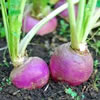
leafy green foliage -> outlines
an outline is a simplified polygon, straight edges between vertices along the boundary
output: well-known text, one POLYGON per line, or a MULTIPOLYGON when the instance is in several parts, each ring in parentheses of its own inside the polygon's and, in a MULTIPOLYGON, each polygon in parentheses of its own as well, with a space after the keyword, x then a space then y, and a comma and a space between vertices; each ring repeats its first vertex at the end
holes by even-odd
POLYGON ((6 0, 0 0, 2 13, 4 26, 5 26, 5 30, 7 42, 10 55, 12 55, 11 58, 12 61, 14 62, 14 61, 18 56, 19 44, 20 40, 21 30, 23 15, 25 5, 26 1, 27 0, 7 0, 7 2, 4 1, 6 0), (7 3, 7 5, 4 4, 7 3))
POLYGON ((67 31, 68 33, 68 28, 69 26, 64 20, 60 20, 60 26, 59 31, 59 35, 67 37, 66 36, 67 31))
POLYGON ((95 50, 96 54, 100 54, 100 40, 98 39, 96 39, 96 37, 100 37, 100 28, 98 28, 97 31, 92 33, 91 37, 88 42, 89 46, 95 50), (94 36, 95 36, 95 37, 94 38, 94 36), (91 40, 93 41, 90 41, 91 40))
POLYGON ((5 37, 5 30, 3 26, 2 27, 2 23, 0 23, 0 36, 1 38, 5 37))
POLYGON ((10 0, 10 2, 8 2, 8 9, 9 15, 12 15, 10 16, 15 15, 19 15, 20 13, 20 9, 17 8, 20 8, 20 0, 10 0))
POLYGON ((78 94, 70 88, 66 89, 68 88, 65 88, 65 93, 70 95, 74 100, 84 100, 85 96, 85 95, 82 94, 81 96, 78 96, 78 94))
POLYGON ((75 98, 77 95, 76 91, 75 93, 71 88, 66 89, 68 88, 65 88, 65 93, 69 94, 69 96, 70 94, 72 98, 75 98))
POLYGON ((96 91, 98 91, 100 87, 99 81, 100 83, 100 73, 97 68, 99 67, 97 67, 94 72, 94 75, 93 86, 96 91))
POLYGON ((94 63, 94 68, 97 68, 99 64, 100 64, 98 60, 95 60, 94 63))
MULTIPOLYGON (((8 2, 5 2, 5 5, 7 9, 8 7, 8 2)), ((1 4, 0 6, 0 11, 1 9, 1 4)))
POLYGON ((96 54, 100 54, 100 40, 95 41, 97 42, 88 42, 92 49, 93 48, 95 50, 96 54))
POLYGON ((0 87, 0 91, 2 91, 2 87, 0 87))
POLYGON ((11 81, 9 77, 4 77, 1 82, 0 85, 0 91, 2 91, 3 87, 5 87, 7 85, 11 85, 11 81))
POLYGON ((97 5, 95 6, 100 7, 100 0, 98 0, 97 3, 97 5))

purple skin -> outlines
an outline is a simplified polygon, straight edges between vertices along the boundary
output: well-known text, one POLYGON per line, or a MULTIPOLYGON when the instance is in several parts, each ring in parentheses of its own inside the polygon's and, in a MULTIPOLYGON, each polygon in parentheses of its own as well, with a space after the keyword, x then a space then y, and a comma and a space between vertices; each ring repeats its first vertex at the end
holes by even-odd
POLYGON ((41 88, 46 84, 47 84, 49 77, 49 70, 47 64, 46 65, 45 61, 38 57, 31 57, 23 64, 25 65, 22 65, 19 67, 14 68, 10 75, 11 80, 14 85, 18 88, 30 89, 34 89, 41 88))
MULTIPOLYGON (((57 20, 58 19, 55 18, 51 19, 48 23, 43 26, 37 34, 41 36, 42 36, 54 31, 56 29, 57 25, 57 20)), ((41 20, 38 20, 34 18, 29 15, 25 16, 27 17, 24 17, 23 22, 22 29, 24 32, 28 32, 41 20)))
MULTIPOLYGON (((64 11, 60 13, 60 16, 66 20, 66 21, 70 20, 68 18, 68 9, 64 10, 64 11)), ((67 0, 58 0, 60 1, 56 3, 58 4, 55 5, 55 8, 57 8, 64 4, 66 1, 67 0)), ((78 12, 78 7, 79 6, 75 5, 75 11, 76 17, 78 12)))
POLYGON ((50 70, 52 78, 56 81, 63 81, 69 84, 70 85, 75 86, 79 85, 84 82, 88 80, 91 75, 93 71, 93 60, 91 55, 88 50, 83 54, 76 53, 73 49, 70 48, 70 44, 68 43, 66 44, 64 44, 58 47, 55 51, 51 58, 50 63, 50 70))

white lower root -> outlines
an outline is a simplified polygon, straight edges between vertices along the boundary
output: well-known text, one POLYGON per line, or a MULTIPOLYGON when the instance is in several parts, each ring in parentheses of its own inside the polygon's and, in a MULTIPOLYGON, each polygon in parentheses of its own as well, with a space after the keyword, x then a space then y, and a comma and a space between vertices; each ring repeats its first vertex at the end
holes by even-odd
POLYGON ((27 59, 27 57, 19 57, 13 61, 13 65, 16 67, 17 67, 23 64, 27 59))
POLYGON ((80 47, 79 45, 80 51, 84 51, 88 48, 87 47, 86 43, 80 43, 80 47))

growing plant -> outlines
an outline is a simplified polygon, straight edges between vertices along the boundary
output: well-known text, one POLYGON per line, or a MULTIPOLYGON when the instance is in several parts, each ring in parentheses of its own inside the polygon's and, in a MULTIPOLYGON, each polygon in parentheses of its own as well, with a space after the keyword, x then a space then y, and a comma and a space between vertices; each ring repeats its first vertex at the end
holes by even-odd
MULTIPOLYGON (((68 23, 69 21, 68 9, 65 9, 64 11, 59 14, 62 18, 64 18, 68 23)), ((60 1, 56 3, 55 8, 59 7, 60 6, 66 2, 66 0, 58 0, 60 1)), ((74 8, 75 12, 75 16, 77 17, 78 9, 78 4, 76 4, 74 8)), ((96 3, 97 10, 100 6, 100 0, 97 0, 97 5, 96 3)), ((72 0, 74 1, 76 0, 72 0)))
MULTIPOLYGON (((65 9, 64 11, 59 14, 59 15, 67 21, 69 22, 69 20, 68 9, 65 9)), ((66 0, 58 0, 60 1, 56 3, 55 8, 57 8, 66 2, 66 0)), ((74 8, 75 12, 75 16, 77 16, 77 11, 78 13, 77 9, 78 11, 78 4, 76 4, 74 8)), ((72 0, 75 1, 77 0, 72 0)))
MULTIPOLYGON (((26 0, 12 0, 8 1, 8 12, 7 14, 7 9, 5 5, 5 1, 4 0, 0 0, 2 10, 3 20, 5 28, 6 38, 9 52, 10 56, 11 59, 14 66, 14 68, 10 75, 11 80, 14 85, 19 88, 32 89, 43 87, 47 82, 49 77, 49 73, 47 65, 41 58, 37 57, 28 57, 26 53, 25 53, 27 46, 31 40, 41 27, 58 14, 65 9, 68 5, 69 4, 65 4, 58 8, 47 16, 42 20, 35 26, 32 29, 24 38, 20 39, 21 32, 21 28, 23 13, 24 8, 26 0)), ((75 1, 74 3, 76 3, 75 1)))
POLYGON ((100 9, 97 10, 94 16, 94 12, 96 7, 97 0, 88 0, 88 2, 85 1, 87 0, 80 0, 79 2, 78 11, 78 15, 76 20, 75 18, 75 14, 73 2, 72 0, 67 0, 68 4, 69 4, 68 8, 69 12, 70 30, 70 32, 71 42, 62 45, 57 48, 56 49, 54 53, 51 57, 50 64, 50 69, 52 78, 57 81, 62 81, 66 82, 71 85, 74 86, 80 85, 82 83, 88 80, 91 75, 93 71, 93 59, 88 49, 86 41, 87 38, 89 33, 93 26, 96 22, 100 16, 100 9))
POLYGON ((74 91, 70 88, 66 89, 68 88, 65 88, 65 93, 70 95, 74 100, 76 96, 77 98, 77 92, 74 91))
POLYGON ((63 21, 65 20, 60 20, 60 25, 59 32, 60 30, 59 34, 66 37, 66 33, 65 35, 67 28, 68 30, 68 25, 70 24, 67 24, 63 21))
MULTIPOLYGON (((27 6, 29 7, 26 7, 24 19, 23 17, 23 23, 22 30, 25 32, 29 32, 32 28, 33 27, 43 18, 50 13, 51 9, 49 5, 47 4, 49 3, 48 0, 32 0, 32 3, 27 6)), ((41 28, 40 31, 37 32, 38 35, 42 36, 49 33, 54 31, 56 28, 57 24, 57 20, 55 17, 51 19, 48 23, 44 25, 45 26, 41 28)))
POLYGON ((100 7, 100 0, 97 0, 97 5, 95 6, 100 7))
POLYGON ((98 28, 96 32, 92 33, 94 32, 91 32, 91 36, 90 39, 89 37, 87 41, 90 47, 94 49, 96 53, 97 54, 95 55, 100 54, 100 40, 98 40, 94 37, 99 37, 100 35, 100 29, 98 28), (92 38, 92 42, 91 40, 92 38))
POLYGON ((23 14, 25 4, 26 0, 13 0, 7 1, 8 5, 8 9, 6 8, 5 4, 5 0, 0 0, 1 4, 3 19, 5 28, 7 44, 8 44, 9 53, 13 64, 14 66, 14 68, 11 73, 10 76, 12 83, 19 88, 33 89, 43 87, 48 81, 49 76, 49 72, 48 67, 45 61, 38 57, 30 57, 26 56, 25 51, 25 49, 22 53, 22 49, 25 43, 20 46, 20 40, 21 30, 23 14), (7 11, 7 9, 8 10, 8 14, 7 11))
POLYGON ((2 23, 0 23, 0 36, 1 38, 5 37, 5 31, 3 25, 2 27, 2 23))

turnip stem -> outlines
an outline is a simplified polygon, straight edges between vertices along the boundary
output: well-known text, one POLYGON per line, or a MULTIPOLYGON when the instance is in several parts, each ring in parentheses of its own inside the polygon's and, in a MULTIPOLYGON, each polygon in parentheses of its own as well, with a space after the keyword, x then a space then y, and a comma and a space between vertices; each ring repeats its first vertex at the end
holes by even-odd
POLYGON ((78 36, 76 30, 76 23, 75 16, 74 5, 72 0, 67 0, 69 5, 68 7, 69 15, 70 29, 70 31, 71 35, 70 33, 71 37, 71 47, 74 49, 79 49, 80 45, 79 47, 78 38, 78 36))
POLYGON ((18 54, 19 46, 20 36, 22 23, 23 13, 25 5, 26 0, 18 0, 20 1, 14 0, 15 1, 11 0, 10 1, 8 0, 8 13, 7 15, 7 10, 5 5, 5 1, 4 0, 0 0, 1 2, 2 12, 4 24, 6 32, 6 36, 7 42, 8 47, 11 59, 13 64, 16 65, 13 63, 16 63, 16 58, 17 60, 19 56, 18 54), (14 3, 16 2, 17 4, 14 3))
POLYGON ((78 4, 79 4, 78 12, 77 21, 76 30, 77 28, 76 32, 77 30, 78 39, 79 44, 80 42, 82 31, 82 29, 83 25, 82 27, 83 24, 84 12, 86 4, 86 0, 80 0, 78 4))
POLYGON ((87 8, 86 6, 85 13, 84 21, 83 25, 84 23, 83 36, 81 41, 84 42, 86 41, 88 35, 91 28, 90 29, 91 25, 91 21, 93 21, 93 18, 92 20, 93 16, 96 6, 97 0, 89 0, 88 3, 87 8))
POLYGON ((8 49, 11 56, 11 46, 9 40, 9 25, 8 20, 7 11, 5 5, 5 0, 0 0, 2 10, 1 8, 2 12, 2 14, 4 22, 5 31, 7 44, 8 44, 8 49))
POLYGON ((15 7, 17 8, 15 9, 20 9, 20 13, 17 15, 10 15, 9 13, 9 21, 10 25, 9 23, 11 30, 10 28, 11 32, 9 33, 11 37, 10 37, 12 48, 12 54, 11 52, 12 55, 11 56, 13 64, 16 63, 16 59, 18 59, 19 54, 18 56, 19 45, 21 30, 22 23, 21 25, 22 21, 23 15, 23 13, 25 5, 26 0, 21 0, 19 5, 15 7))
MULTIPOLYGON (((100 9, 98 9, 94 16, 92 18, 92 20, 91 20, 89 25, 87 29, 85 35, 87 36, 84 36, 82 42, 85 42, 88 35, 91 29, 93 28, 97 21, 100 17, 100 9)), ((100 26, 100 23, 99 24, 100 26)))
MULTIPOLYGON (((66 3, 64 4, 52 12, 42 20, 36 25, 35 24, 35 28, 34 26, 29 33, 21 40, 19 47, 19 54, 20 56, 24 56, 25 51, 27 47, 27 46, 31 40, 41 27, 43 27, 44 23, 45 24, 54 17, 58 14, 60 13, 68 7, 68 3, 66 3)), ((78 2, 80 0, 76 0, 74 3, 74 4, 78 2)))

